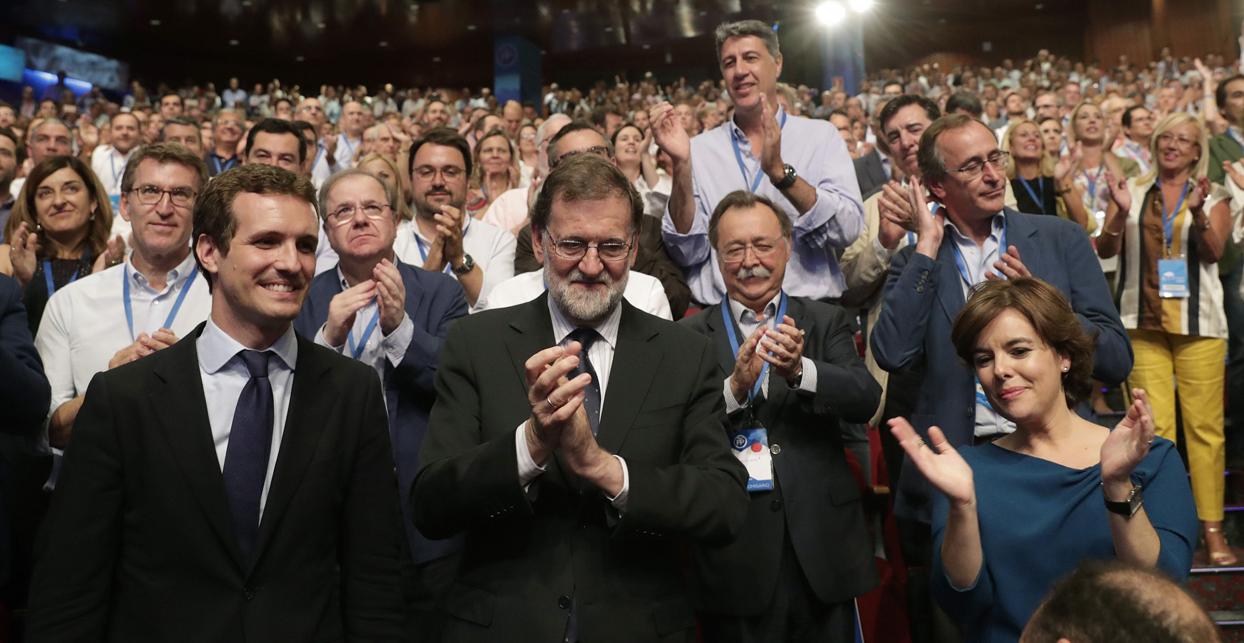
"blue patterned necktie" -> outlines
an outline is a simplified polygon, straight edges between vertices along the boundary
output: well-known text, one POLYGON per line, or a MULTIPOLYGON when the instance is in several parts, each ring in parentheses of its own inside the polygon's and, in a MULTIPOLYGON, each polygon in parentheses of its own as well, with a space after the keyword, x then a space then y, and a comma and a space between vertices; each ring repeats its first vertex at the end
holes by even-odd
POLYGON ((566 337, 566 342, 575 341, 581 343, 580 361, 578 367, 572 372, 571 379, 586 371, 591 377, 591 382, 585 389, 584 405, 593 433, 597 433, 600 420, 602 393, 598 376, 588 356, 589 351, 594 343, 602 337, 592 328, 577 328, 566 337))
POLYGON ((230 432, 223 471, 224 482, 235 534, 241 552, 245 560, 251 560, 258 539, 260 516, 260 502, 268 465, 274 418, 274 401, 268 370, 270 352, 243 350, 238 353, 251 376, 239 396, 230 432))

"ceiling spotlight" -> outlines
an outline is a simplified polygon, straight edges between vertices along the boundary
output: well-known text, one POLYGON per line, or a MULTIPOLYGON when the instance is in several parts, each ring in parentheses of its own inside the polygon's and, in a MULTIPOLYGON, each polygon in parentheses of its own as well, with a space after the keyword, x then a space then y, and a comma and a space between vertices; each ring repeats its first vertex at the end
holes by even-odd
POLYGON ((838 0, 827 0, 817 6, 815 10, 816 17, 823 26, 830 27, 836 26, 844 21, 846 17, 846 8, 838 0))
POLYGON ((229 45, 233 46, 237 46, 239 43, 239 41, 235 39, 231 39, 230 41, 229 39, 229 45))
POLYGON ((475 31, 478 27, 474 24, 469 24, 465 26, 468 31, 475 31))
POLYGON ((875 4, 874 0, 848 0, 849 7, 853 12, 860 13, 865 13, 871 10, 875 4))
POLYGON ((388 42, 383 40, 382 40, 378 42, 378 46, 383 48, 388 46, 388 42))
POLYGON ((152 26, 160 26, 162 22, 158 19, 151 19, 148 23, 152 26))

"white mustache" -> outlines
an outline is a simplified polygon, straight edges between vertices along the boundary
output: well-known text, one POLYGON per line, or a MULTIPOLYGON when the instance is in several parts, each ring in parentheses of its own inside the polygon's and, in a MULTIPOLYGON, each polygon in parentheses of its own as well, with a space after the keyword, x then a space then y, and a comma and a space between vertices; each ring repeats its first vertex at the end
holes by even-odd
POLYGON ((740 280, 753 277, 760 278, 767 278, 771 276, 771 271, 763 266, 761 265, 750 267, 740 267, 736 272, 736 278, 740 280))

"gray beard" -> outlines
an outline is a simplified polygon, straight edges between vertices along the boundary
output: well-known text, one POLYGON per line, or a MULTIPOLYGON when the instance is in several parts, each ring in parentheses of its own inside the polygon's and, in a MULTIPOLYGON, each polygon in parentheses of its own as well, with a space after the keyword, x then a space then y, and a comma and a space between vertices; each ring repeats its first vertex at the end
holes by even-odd
POLYGON ((603 293, 576 291, 573 287, 573 281, 585 280, 577 267, 564 279, 554 273, 550 265, 550 258, 546 253, 545 262, 545 279, 547 280, 549 296, 569 320, 580 325, 593 326, 605 320, 613 311, 622 299, 629 276, 629 271, 619 280, 613 280, 607 272, 602 272, 597 282, 607 284, 608 289, 603 293))

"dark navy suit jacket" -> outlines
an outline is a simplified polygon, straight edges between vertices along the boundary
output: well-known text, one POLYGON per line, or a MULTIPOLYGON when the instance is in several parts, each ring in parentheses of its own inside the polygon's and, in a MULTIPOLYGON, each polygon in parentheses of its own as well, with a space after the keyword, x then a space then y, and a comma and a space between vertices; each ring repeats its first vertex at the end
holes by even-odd
MULTIPOLYGON (((943 238, 936 261, 916 252, 910 245, 894 257, 887 280, 884 305, 870 340, 877 363, 888 371, 915 368, 924 372, 911 422, 919 434, 926 438, 929 426, 939 426, 954 447, 972 444, 976 408, 974 375, 956 353, 950 339, 953 322, 965 301, 950 234, 943 238)), ((1008 208, 1005 212, 1007 244, 1018 248, 1021 260, 1033 276, 1052 284, 1066 296, 1084 328, 1095 338, 1093 376, 1106 384, 1124 381, 1133 366, 1133 351, 1112 299, 1097 258, 1083 229, 1071 221, 1049 216, 1024 214, 1008 208)), ((900 475, 896 513, 929 522, 929 491, 927 482, 906 459, 900 475)))
MULTIPOLYGON (((453 540, 432 541, 425 538, 414 528, 409 497, 418 465, 420 448, 427 430, 429 416, 435 397, 435 379, 442 343, 452 322, 468 313, 468 306, 461 287, 456 280, 442 273, 427 271, 399 262, 397 266, 406 290, 405 309, 414 326, 413 337, 402 361, 396 367, 386 362, 385 397, 388 407, 390 437, 398 479, 403 521, 412 558, 418 563, 439 558, 456 550, 461 544, 453 540)), ((296 332, 313 339, 327 319, 331 299, 342 291, 338 270, 332 268, 315 277, 295 325, 296 332)))

